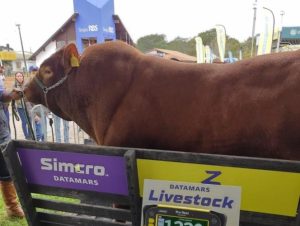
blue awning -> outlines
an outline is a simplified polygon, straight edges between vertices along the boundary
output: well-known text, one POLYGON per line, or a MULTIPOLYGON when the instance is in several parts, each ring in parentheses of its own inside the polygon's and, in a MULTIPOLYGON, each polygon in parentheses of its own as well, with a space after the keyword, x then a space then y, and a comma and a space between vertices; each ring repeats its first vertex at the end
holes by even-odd
POLYGON ((287 39, 295 40, 296 39, 300 39, 300 27, 283 27, 282 29, 281 38, 286 40, 287 39))

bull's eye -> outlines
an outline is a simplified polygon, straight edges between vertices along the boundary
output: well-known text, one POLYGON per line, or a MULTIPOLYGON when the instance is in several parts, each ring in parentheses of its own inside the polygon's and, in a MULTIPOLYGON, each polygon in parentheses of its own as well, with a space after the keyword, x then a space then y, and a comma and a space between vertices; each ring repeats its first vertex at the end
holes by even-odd
POLYGON ((51 72, 52 71, 48 69, 46 70, 45 71, 46 74, 50 74, 51 72))

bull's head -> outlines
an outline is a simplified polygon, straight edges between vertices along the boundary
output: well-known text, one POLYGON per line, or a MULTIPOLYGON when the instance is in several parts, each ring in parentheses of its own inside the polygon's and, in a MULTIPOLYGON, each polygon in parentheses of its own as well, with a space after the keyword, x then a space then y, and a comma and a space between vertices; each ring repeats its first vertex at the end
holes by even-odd
POLYGON ((47 59, 41 64, 40 68, 35 76, 29 83, 24 90, 24 94, 29 101, 36 104, 42 104, 48 108, 56 114, 66 119, 70 119, 69 118, 66 113, 61 111, 60 105, 62 104, 61 98, 63 98, 65 91, 66 93, 69 86, 65 82, 70 76, 74 71, 73 69, 79 66, 79 55, 75 44, 70 44, 55 53, 47 59))

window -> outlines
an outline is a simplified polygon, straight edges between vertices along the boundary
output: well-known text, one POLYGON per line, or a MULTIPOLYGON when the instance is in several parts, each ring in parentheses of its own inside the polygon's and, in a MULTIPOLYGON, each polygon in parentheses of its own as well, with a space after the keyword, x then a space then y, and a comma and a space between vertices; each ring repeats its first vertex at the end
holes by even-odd
POLYGON ((82 38, 82 43, 83 49, 87 48, 88 46, 93 45, 97 43, 97 38, 95 37, 92 37, 88 38, 82 38))
POLYGON ((66 44, 66 42, 64 41, 57 41, 56 43, 57 49, 59 49, 65 46, 66 44))

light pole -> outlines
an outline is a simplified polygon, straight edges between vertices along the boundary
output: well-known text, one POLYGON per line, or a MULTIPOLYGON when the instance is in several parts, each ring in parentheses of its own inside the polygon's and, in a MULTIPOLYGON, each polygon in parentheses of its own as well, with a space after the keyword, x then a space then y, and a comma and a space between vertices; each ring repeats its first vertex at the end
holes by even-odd
POLYGON ((257 4, 257 0, 255 0, 255 2, 253 4, 253 8, 254 12, 253 19, 252 34, 252 38, 251 49, 251 57, 253 56, 254 44, 255 27, 256 21, 256 16, 257 4))
POLYGON ((281 17, 281 21, 278 32, 278 36, 277 45, 276 52, 279 52, 280 42, 281 38, 281 34, 283 22, 283 16, 285 13, 282 9, 280 12, 281 17))
POLYGON ((274 35, 275 20, 275 17, 273 11, 271 9, 264 7, 262 8, 268 11, 272 14, 273 20, 272 36, 271 46, 271 50, 272 52, 272 47, 274 35))
POLYGON ((20 24, 16 24, 16 25, 18 28, 20 40, 22 50, 23 58, 25 69, 25 73, 27 76, 27 65, 24 51, 22 39, 20 27, 20 24))

